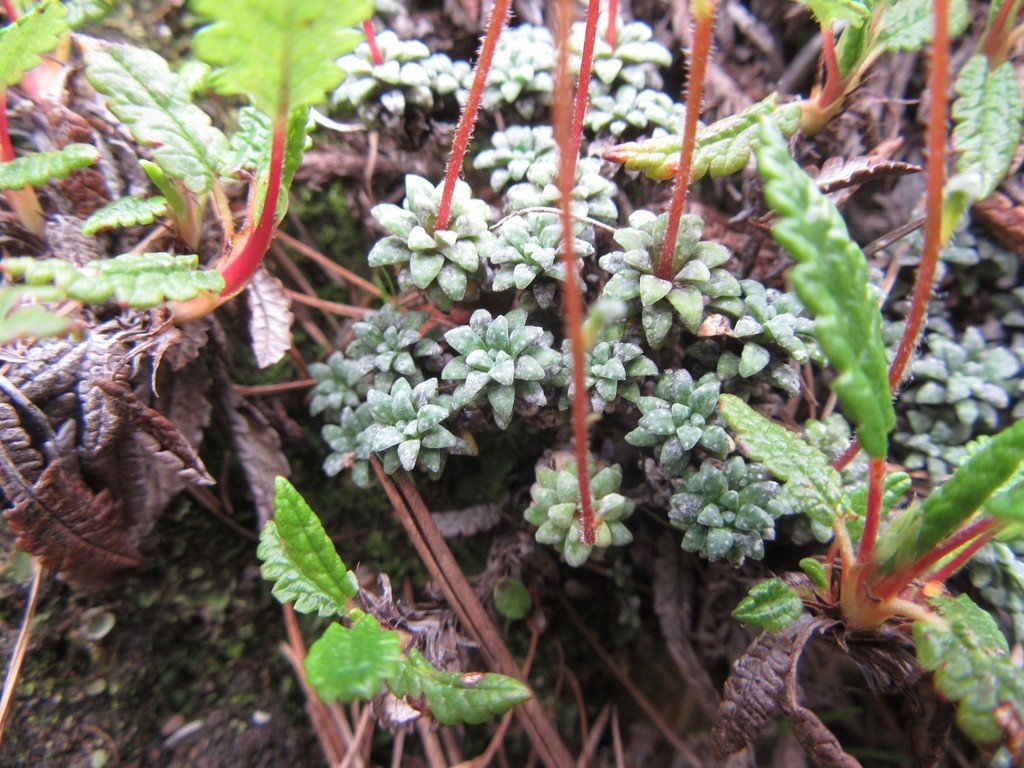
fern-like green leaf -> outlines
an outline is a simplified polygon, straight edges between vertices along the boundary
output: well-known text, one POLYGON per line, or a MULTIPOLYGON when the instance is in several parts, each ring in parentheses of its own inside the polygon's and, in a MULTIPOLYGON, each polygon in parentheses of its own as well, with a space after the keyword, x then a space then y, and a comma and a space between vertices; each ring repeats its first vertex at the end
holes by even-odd
MULTIPOLYGON (((698 180, 708 173, 714 178, 737 172, 746 166, 758 141, 758 127, 762 119, 770 119, 788 136, 796 132, 799 125, 801 110, 798 104, 779 105, 774 94, 736 114, 699 129, 695 144, 692 172, 692 181, 698 180)), ((651 178, 661 180, 672 178, 678 168, 681 146, 681 136, 671 135, 618 145, 607 150, 603 156, 607 160, 624 164, 627 169, 642 171, 651 178)))
POLYGON ((140 196, 127 196, 113 201, 102 207, 87 218, 83 224, 82 231, 86 234, 94 234, 104 229, 123 227, 152 223, 156 217, 164 214, 167 209, 167 200, 161 196, 150 198, 144 198, 140 196))
POLYGON ((832 24, 837 22, 844 21, 855 27, 862 27, 871 16, 871 3, 860 0, 797 0, 803 5, 807 7, 821 25, 832 24))
MULTIPOLYGON (((934 31, 934 22, 933 18, 934 4, 932 0, 896 0, 887 7, 882 15, 878 33, 878 41, 888 51, 918 51, 931 41, 934 31)), ((951 38, 957 37, 965 31, 969 21, 969 14, 967 0, 952 0, 949 4, 949 33, 951 38)))
POLYGON ((55 286, 69 297, 88 303, 99 303, 112 299, 123 305, 139 308, 149 308, 168 300, 185 301, 205 291, 218 292, 223 289, 223 279, 217 271, 197 270, 198 257, 194 255, 173 255, 165 253, 129 253, 110 259, 93 261, 80 268, 60 259, 37 259, 29 257, 4 259, 1 266, 11 277, 22 278, 30 286, 55 286))
POLYGON ((955 598, 939 597, 932 600, 932 604, 944 619, 943 623, 914 622, 914 635, 919 663, 925 670, 934 671, 934 685, 945 697, 958 704, 956 715, 957 723, 966 734, 980 744, 993 745, 1003 741, 1007 735, 1001 722, 1021 722, 1024 718, 1024 671, 1011 662, 1008 644, 991 615, 974 604, 966 594, 955 598))
POLYGON ((88 48, 86 58, 86 75, 96 89, 109 97, 108 107, 129 129, 140 144, 154 147, 153 158, 168 176, 182 180, 191 192, 201 195, 209 190, 215 174, 228 148, 228 141, 222 132, 211 124, 209 117, 192 103, 189 85, 185 79, 171 71, 166 61, 154 52, 126 45, 92 46, 88 48))
POLYGON ((520 681, 501 674, 449 672, 439 670, 429 663, 417 649, 410 649, 406 663, 400 666, 396 676, 388 680, 389 687, 398 696, 424 697, 434 718, 443 724, 480 723, 529 699, 532 695, 530 689, 520 681))
POLYGON ((742 622, 773 632, 781 630, 797 619, 803 613, 803 602, 794 589, 777 578, 771 578, 756 584, 732 612, 732 616, 742 622))
POLYGON ((2 286, 0 290, 0 346, 22 338, 41 338, 66 334, 76 325, 72 319, 55 313, 42 306, 30 302, 38 300, 53 300, 63 298, 62 293, 58 291, 48 296, 34 289, 21 286, 2 286))
POLYGON ((960 174, 974 172, 980 174, 982 182, 978 193, 979 200, 988 197, 1007 174, 1020 138, 1024 109, 1014 64, 1009 60, 993 70, 989 69, 987 56, 975 55, 965 65, 956 80, 955 89, 957 96, 951 110, 954 121, 953 144, 958 153, 956 169, 960 174))
POLYGON ((323 701, 369 699, 376 695, 385 680, 394 676, 405 659, 402 654, 400 637, 396 631, 382 629, 374 616, 364 614, 355 619, 350 628, 335 623, 330 625, 322 636, 312 644, 305 662, 306 673, 310 683, 323 701))
POLYGON ((99 151, 92 145, 72 143, 60 150, 48 151, 30 154, 5 163, 0 163, 0 190, 20 189, 27 185, 39 186, 51 179, 64 179, 75 170, 92 165, 99 157, 99 151))
POLYGON ((68 31, 67 10, 61 3, 54 0, 45 0, 19 16, 16 22, 0 30, 0 87, 6 87, 18 83, 26 71, 41 62, 41 55, 52 50, 58 45, 61 35, 68 31))
POLYGON ((877 300, 870 290, 866 257, 849 234, 839 211, 819 190, 814 182, 790 156, 784 138, 776 127, 765 123, 760 130, 760 146, 757 152, 759 172, 765 180, 765 198, 778 215, 772 235, 799 263, 790 270, 790 278, 800 298, 815 318, 816 337, 838 375, 832 384, 866 451, 872 457, 886 457, 888 434, 895 426, 895 415, 889 388, 887 363, 882 333, 882 320, 877 300))
POLYGON ((354 574, 347 569, 319 520, 299 493, 284 477, 277 477, 275 481, 275 515, 273 521, 268 522, 261 533, 257 554, 263 562, 261 571, 264 579, 274 581, 273 595, 282 602, 294 602, 296 610, 303 613, 316 612, 323 616, 347 614, 346 602, 358 592, 358 585, 354 574))
POLYGON ((796 434, 764 417, 735 395, 722 394, 719 400, 719 410, 737 437, 738 442, 748 456, 762 462, 774 476, 785 482, 787 489, 800 504, 801 511, 816 522, 828 526, 834 522, 837 514, 850 511, 839 474, 830 464, 826 455, 809 445, 796 434))
POLYGON ((258 110, 275 117, 318 104, 340 83, 344 74, 334 61, 358 45, 363 33, 352 28, 369 17, 374 8, 371 0, 193 0, 192 9, 214 22, 198 31, 192 47, 199 58, 220 68, 211 73, 209 82, 219 93, 248 95, 258 110))

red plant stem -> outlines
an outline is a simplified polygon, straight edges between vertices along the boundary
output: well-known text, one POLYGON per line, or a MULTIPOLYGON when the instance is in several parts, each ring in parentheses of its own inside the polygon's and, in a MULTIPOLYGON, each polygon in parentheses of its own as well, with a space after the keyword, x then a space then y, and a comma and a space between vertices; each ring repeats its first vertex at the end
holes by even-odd
POLYGON ((580 146, 584 119, 588 102, 589 90, 600 5, 600 0, 589 0, 586 22, 584 44, 575 99, 572 127, 570 156, 571 164, 569 170, 571 179, 575 181, 575 169, 580 146))
POLYGON ((961 551, 952 559, 940 568, 925 577, 926 581, 931 581, 943 583, 955 573, 995 536, 998 531, 990 530, 977 538, 961 551))
POLYGON ((608 14, 608 19, 606 35, 606 41, 613 49, 616 45, 618 8, 618 0, 609 0, 607 12, 608 14))
POLYGON ((1020 6, 1019 0, 1004 0, 993 24, 986 32, 979 49, 989 61, 989 70, 1001 64, 1006 52, 1005 47, 1007 40, 1012 29, 1013 20, 1020 6))
POLYGON ((825 67, 825 74, 819 98, 822 104, 829 105, 842 97, 843 89, 842 79, 838 62, 833 25, 829 23, 822 27, 822 48, 825 67))
MULTIPOLYGON (((234 249, 225 258, 219 269, 225 281, 225 287, 220 295, 221 299, 229 298, 242 290, 260 265, 269 247, 275 226, 277 203, 281 187, 287 126, 287 117, 281 114, 275 122, 272 142, 268 184, 261 212, 254 229, 236 253, 234 249)), ((246 229, 252 226, 251 218, 246 229)))
MULTIPOLYGON (((584 376, 585 354, 583 303, 579 285, 578 269, 573 244, 571 205, 576 154, 572 149, 569 103, 571 87, 569 69, 569 39, 572 20, 572 0, 559 0, 556 7, 557 35, 557 55, 555 93, 552 115, 555 136, 559 146, 559 183, 562 232, 562 257, 566 272, 563 287, 566 336, 570 339, 572 350, 572 430, 581 503, 579 524, 582 543, 592 546, 596 541, 597 522, 592 503, 589 478, 587 421, 588 401, 584 376)), ((586 88, 581 72, 579 89, 586 88)))
POLYGON ((18 19, 19 15, 18 11, 14 4, 13 0, 2 0, 4 9, 10 23, 14 22, 18 19))
POLYGON ((685 118, 680 160, 676 175, 666 232, 657 273, 658 278, 672 280, 675 246, 689 187, 698 120, 701 108, 706 71, 712 40, 712 33, 717 10, 717 0, 697 0, 694 4, 696 12, 693 49, 691 53, 687 91, 685 118))
POLYGON ((0 88, 0 161, 5 162, 9 162, 15 159, 15 156, 9 132, 7 116, 7 93, 6 88, 0 88))
POLYGON ((924 227, 924 243, 915 282, 911 305, 903 334, 889 373, 890 388, 894 392, 901 380, 917 343, 926 314, 928 301, 932 292, 936 267, 942 242, 942 205, 945 174, 945 146, 947 130, 947 104, 949 80, 949 39, 948 30, 949 0, 934 0, 934 31, 929 91, 931 100, 927 130, 927 172, 926 219, 924 227))
POLYGON ((384 60, 376 39, 375 31, 373 25, 372 19, 366 19, 363 23, 363 28, 367 43, 370 50, 373 62, 375 66, 379 66, 383 64, 384 60))
POLYGON ((473 131, 487 78, 499 38, 509 12, 510 0, 495 0, 484 39, 482 44, 468 98, 455 134, 447 165, 442 196, 434 229, 442 230, 448 227, 454 190, 473 131))
POLYGON ((1002 526, 1003 521, 993 517, 983 517, 965 526, 902 569, 880 579, 872 590, 877 597, 883 600, 893 596, 930 567, 977 537, 992 533, 1002 526))
POLYGON ((858 439, 854 438, 844 451, 832 462, 832 466, 839 472, 848 465, 856 455, 860 448, 860 443, 858 439))
POLYGON ((869 467, 869 485, 864 528, 857 555, 857 562, 861 564, 870 563, 877 538, 879 528, 886 470, 886 461, 884 457, 871 457, 869 467))

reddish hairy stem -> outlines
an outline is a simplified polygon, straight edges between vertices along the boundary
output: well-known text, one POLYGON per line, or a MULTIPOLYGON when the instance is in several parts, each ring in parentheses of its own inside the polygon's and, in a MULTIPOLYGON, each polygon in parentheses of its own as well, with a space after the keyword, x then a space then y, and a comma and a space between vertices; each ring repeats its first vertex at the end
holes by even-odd
POLYGON ((943 583, 947 580, 967 562, 998 533, 994 530, 981 535, 959 553, 945 565, 926 576, 926 580, 943 583))
POLYGON ((613 49, 616 45, 618 7, 618 0, 609 0, 608 7, 608 19, 606 35, 606 41, 613 49))
POLYGON ((510 0, 495 0, 484 39, 481 48, 468 98, 455 134, 447 165, 441 200, 434 229, 447 229, 449 221, 454 190, 475 124, 487 77, 501 32, 509 12, 510 0))
POLYGON ((908 584, 929 568, 953 552, 981 536, 994 535, 998 528, 1002 526, 1002 521, 993 517, 984 517, 970 523, 902 569, 880 579, 872 590, 882 601, 895 595, 908 584))
POLYGON ((572 127, 571 140, 569 178, 575 181, 575 169, 580 146, 584 119, 588 102, 589 91, 600 4, 600 0, 589 0, 588 7, 583 51, 575 99, 572 127))
MULTIPOLYGON (((572 350, 572 429, 581 505, 579 525, 583 544, 592 545, 596 542, 597 522, 591 499, 588 457, 587 415, 588 407, 584 375, 585 353, 583 306, 573 242, 571 203, 576 155, 573 151, 569 109, 570 80, 569 69, 569 37, 572 20, 572 0, 558 0, 556 12, 558 38, 555 92, 552 118, 560 156, 559 182, 562 230, 562 257, 566 272, 563 287, 566 336, 570 339, 572 350)), ((579 89, 586 88, 581 72, 579 89)))
POLYGON ((854 438, 844 451, 832 462, 832 466, 839 472, 848 465, 856 455, 860 448, 860 443, 858 439, 854 438))
POLYGON ((942 205, 945 174, 945 151, 949 73, 948 0, 934 0, 934 32, 929 83, 930 105, 927 133, 927 171, 926 218, 924 229, 924 243, 905 329, 889 372, 890 387, 893 392, 901 381, 907 365, 914 350, 926 315, 928 301, 932 292, 936 267, 942 242, 942 205))
POLYGON ((668 221, 657 274, 660 279, 672 280, 675 246, 689 187, 697 127, 703 95, 704 83, 712 39, 712 33, 717 10, 717 0, 707 0, 694 4, 707 6, 696 14, 693 47, 690 59, 684 128, 679 165, 676 174, 668 221))
POLYGON ((366 19, 363 23, 363 29, 369 49, 370 49, 372 60, 375 66, 379 66, 383 64, 384 60, 376 39, 375 31, 373 26, 372 19, 366 19))
POLYGON ((7 114, 7 91, 5 87, 0 90, 0 161, 9 162, 15 159, 15 155, 9 133, 7 114))
POLYGON ((822 49, 825 67, 825 75, 819 99, 823 105, 830 105, 843 96, 843 85, 838 62, 833 25, 829 23, 822 27, 822 49))
POLYGON ((871 457, 869 467, 869 485, 864 528, 859 547, 857 557, 858 564, 866 564, 871 562, 879 528, 886 470, 884 457, 871 457))
POLYGON ((2 0, 4 9, 10 23, 14 22, 19 18, 19 14, 12 0, 2 0))
POLYGON ((993 25, 988 29, 981 43, 980 50, 989 61, 989 68, 991 69, 1001 64, 1006 53, 1005 48, 1013 22, 1013 18, 1019 9, 1019 0, 1005 0, 1001 6, 993 25))

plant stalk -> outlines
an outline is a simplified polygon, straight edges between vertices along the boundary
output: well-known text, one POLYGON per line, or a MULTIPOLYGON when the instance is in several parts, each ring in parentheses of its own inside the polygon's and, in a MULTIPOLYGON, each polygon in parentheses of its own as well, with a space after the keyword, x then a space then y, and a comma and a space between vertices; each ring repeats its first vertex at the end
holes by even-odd
MULTIPOLYGON (((35 191, 29 184, 18 190, 5 190, 4 194, 25 230, 37 236, 43 236, 44 222, 41 205, 35 191)), ((0 162, 10 162, 15 159, 15 155, 9 132, 7 113, 7 88, 0 88, 0 162)))
POLYGON ((570 178, 575 180, 575 170, 581 142, 583 123, 588 103, 589 90, 600 5, 600 0, 589 0, 586 22, 584 44, 575 99, 572 127, 570 155, 571 159, 570 178))
POLYGON ((510 0, 495 0, 484 39, 480 51, 466 105, 462 113, 454 138, 446 169, 442 195, 434 230, 447 230, 450 217, 455 184, 461 171, 463 162, 474 128, 487 78, 500 35, 509 13, 510 0))
POLYGON ((949 82, 949 35, 948 30, 949 0, 934 0, 934 31, 929 89, 931 101, 927 130, 927 172, 926 219, 924 227, 924 243, 915 282, 912 300, 903 334, 889 372, 890 389, 894 392, 901 381, 917 342, 926 316, 928 301, 932 292, 935 273, 942 241, 942 207, 945 176, 945 147, 947 128, 947 105, 949 82))
POLYGON ((997 531, 993 529, 982 534, 965 547, 948 562, 933 572, 926 575, 925 580, 943 583, 953 575, 996 535, 997 531))
POLYGON ((1000 65, 1006 58, 1009 48, 1009 42, 1013 29, 1013 23, 1021 6, 1021 0, 1004 0, 991 27, 986 30, 979 49, 988 59, 990 70, 1000 65))
POLYGON ((381 66, 384 62, 383 56, 377 43, 374 27, 371 19, 366 19, 362 24, 367 43, 371 53, 372 60, 375 66, 381 66))
POLYGON ((685 118, 679 166, 676 173, 668 221, 657 274, 659 278, 670 281, 673 276, 675 246, 689 188, 698 119, 700 115, 706 71, 712 40, 712 35, 717 9, 717 0, 694 0, 695 27, 693 48, 691 54, 687 89, 685 118))
POLYGON ((857 562, 863 565, 870 563, 872 558, 879 528, 886 470, 886 461, 884 457, 871 457, 869 467, 869 485, 864 528, 857 555, 857 562))
POLYGON ((607 12, 608 16, 606 35, 606 42, 614 49, 616 45, 617 33, 618 5, 618 0, 609 0, 607 12))
MULTIPOLYGON (((559 0, 556 7, 557 35, 557 55, 554 103, 552 113, 555 137, 559 147, 559 180, 562 233, 561 254, 566 272, 562 290, 565 309, 565 329, 572 346, 572 428, 579 490, 581 499, 579 521, 582 543, 592 546, 596 541, 597 522, 591 498, 588 459, 587 401, 584 370, 586 342, 584 336, 583 302, 579 285, 578 267, 573 247, 571 200, 575 177, 576 151, 573 147, 569 108, 571 87, 569 68, 569 40, 572 21, 572 0, 559 0)), ((579 94, 583 91, 583 104, 585 108, 589 76, 584 81, 582 67, 576 103, 580 103, 579 94)), ((591 10, 596 6, 595 0, 591 0, 591 10)))

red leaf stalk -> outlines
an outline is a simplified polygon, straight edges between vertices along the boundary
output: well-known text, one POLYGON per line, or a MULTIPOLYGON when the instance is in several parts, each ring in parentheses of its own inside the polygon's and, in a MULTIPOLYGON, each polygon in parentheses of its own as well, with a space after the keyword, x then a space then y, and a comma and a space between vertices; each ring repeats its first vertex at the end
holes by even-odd
POLYGON ((838 61, 835 43, 835 35, 832 23, 828 23, 822 27, 822 48, 825 67, 825 76, 819 98, 822 104, 829 105, 841 98, 843 94, 843 84, 838 61))
POLYGON ((712 35, 717 9, 717 0, 694 0, 695 20, 694 42, 690 60, 686 102, 686 110, 680 160, 676 175, 666 232, 657 273, 658 278, 672 280, 674 253, 680 224, 686 201, 690 181, 698 120, 700 114, 708 59, 712 42, 712 35))
POLYGON ((600 5, 600 0, 589 0, 586 23, 584 44, 575 100, 572 127, 570 157, 571 161, 570 178, 575 180, 575 168, 580 146, 584 119, 588 101, 593 59, 600 5))
POLYGON ((370 49, 372 60, 375 66, 379 66, 383 64, 384 60, 376 39, 375 31, 373 25, 372 19, 366 19, 363 23, 363 29, 369 49, 370 49))
POLYGON ((908 584, 936 563, 978 537, 989 536, 994 533, 1003 525, 1003 521, 993 517, 982 517, 965 526, 905 567, 880 579, 872 590, 879 599, 885 600, 895 595, 908 584))
POLYGON ((884 457, 871 457, 869 468, 869 485, 864 528, 857 556, 857 563, 868 564, 872 558, 879 528, 886 470, 884 457))
POLYGON ((966 563, 983 547, 996 536, 997 530, 989 530, 978 537, 968 545, 946 564, 926 576, 926 580, 943 583, 955 573, 966 563))
POLYGON ((979 49, 989 61, 989 68, 991 69, 1000 65, 1005 58, 1014 20, 1021 7, 1020 0, 1004 0, 992 25, 986 32, 979 49))
POLYGON ((949 81, 949 37, 948 30, 949 0, 934 0, 934 32, 929 90, 931 101, 927 131, 927 168, 926 217, 924 228, 924 242, 906 325, 889 372, 890 388, 894 391, 901 381, 907 365, 916 346, 926 314, 928 301, 932 292, 936 267, 942 242, 942 206, 945 175, 945 146, 947 130, 947 104, 949 81))
POLYGON ((617 33, 618 0, 609 0, 608 7, 608 18, 606 36, 606 41, 613 49, 616 45, 617 33))
POLYGON ((13 1, 14 0, 2 0, 3 6, 9 22, 12 23, 18 19, 19 15, 18 11, 13 1))
POLYGON ((7 116, 7 92, 5 87, 0 90, 0 161, 5 162, 9 162, 15 159, 14 149, 10 137, 7 116))
POLYGON ((455 184, 461 171, 463 162, 473 131, 486 82, 498 41, 509 12, 510 0, 495 0, 484 39, 482 44, 468 98, 455 134, 447 165, 442 196, 434 229, 447 229, 450 217, 455 184))
MULTIPOLYGON (((572 0, 559 0, 556 7, 557 37, 557 58, 554 102, 552 110, 552 119, 560 157, 559 181, 562 233, 562 256, 566 271, 563 287, 566 335, 571 340, 572 354, 572 427, 581 505, 579 525, 583 544, 592 545, 596 542, 597 522, 591 498, 588 459, 587 411, 588 407, 584 374, 585 347, 583 310, 576 259, 574 253, 571 211, 572 191, 574 186, 576 153, 572 149, 572 141, 569 106, 571 87, 569 69, 569 39, 572 20, 572 0)), ((580 89, 586 88, 581 72, 580 89)))

